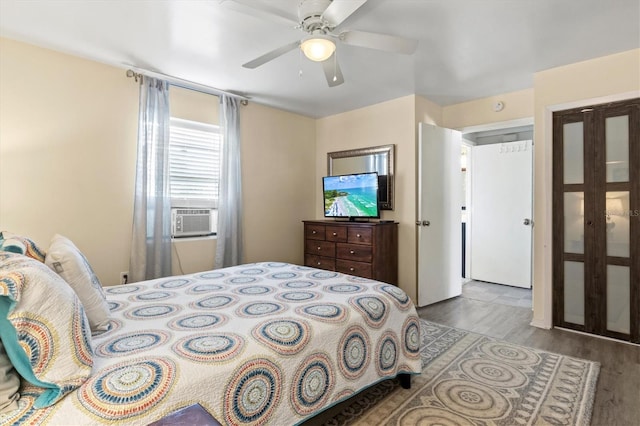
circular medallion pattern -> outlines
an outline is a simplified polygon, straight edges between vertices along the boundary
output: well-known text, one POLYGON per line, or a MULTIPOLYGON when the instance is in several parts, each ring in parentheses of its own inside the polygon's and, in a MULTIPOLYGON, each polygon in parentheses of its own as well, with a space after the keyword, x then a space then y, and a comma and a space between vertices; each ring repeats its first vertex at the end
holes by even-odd
POLYGON ((176 374, 175 364, 170 359, 160 358, 130 360, 105 369, 90 377, 77 391, 77 399, 83 407, 92 414, 102 419, 110 421, 120 421, 136 417, 155 406, 169 394, 174 383, 176 374))
POLYGON ((473 426, 475 424, 465 417, 459 415, 451 411, 438 408, 430 408, 422 406, 410 409, 403 414, 398 421, 398 425, 405 426, 423 425, 446 426, 473 426))
POLYGON ((388 302, 377 296, 357 296, 350 299, 349 302, 356 310, 362 314, 368 325, 375 328, 380 328, 385 323, 388 310, 388 302))
POLYGON ((286 309, 282 304, 274 302, 252 302, 240 306, 236 311, 236 315, 240 317, 251 317, 268 315, 273 314, 278 312, 282 312, 286 309))
POLYGON ((238 299, 234 296, 228 295, 220 295, 216 296, 212 296, 204 298, 194 302, 190 303, 189 306, 193 308, 208 309, 216 309, 230 306, 236 303, 238 299))
POLYGON ((275 295, 277 299, 286 302, 305 302, 317 299, 321 296, 318 293, 309 291, 289 291, 291 292, 286 292, 275 295))
POLYGON ((496 386, 504 388, 518 388, 526 384, 528 380, 523 373, 507 364, 485 359, 479 359, 476 358, 463 360, 460 364, 460 368, 473 380, 489 386, 496 386))
POLYGON ((383 334, 378 343, 376 352, 378 355, 378 361, 376 365, 376 368, 380 376, 385 376, 392 372, 396 365, 397 361, 397 354, 398 346, 396 337, 394 333, 390 331, 388 331, 383 334))
POLYGON ((135 354, 163 344, 169 338, 166 332, 158 330, 149 330, 142 332, 134 332, 115 337, 97 346, 95 350, 97 354, 106 357, 135 354))
POLYGON ((352 326, 344 333, 338 346, 338 360, 340 369, 344 376, 350 379, 355 379, 362 375, 368 366, 370 361, 370 342, 366 331, 361 326, 352 326))
POLYGON ((214 271, 210 271, 212 272, 207 272, 200 274, 197 275, 197 278, 204 279, 217 279, 222 278, 227 276, 227 274, 225 273, 214 271))
POLYGON ((268 262, 264 264, 266 265, 264 266, 271 268, 277 268, 289 266, 289 264, 288 263, 278 262, 268 262))
POLYGON ((330 394, 335 384, 335 378, 331 368, 329 359, 325 354, 319 353, 315 353, 304 360, 298 368, 293 379, 290 398, 291 403, 295 411, 301 415, 307 415, 324 405, 330 394))
POLYGON ((295 289, 312 288, 318 286, 318 284, 312 281, 298 280, 294 281, 291 281, 279 284, 279 286, 284 288, 295 289))
POLYGON ((337 304, 315 303, 314 304, 306 305, 296 308, 296 312, 301 315, 324 322, 334 323, 343 321, 347 314, 345 308, 337 304))
POLYGON ((173 279, 165 281, 158 283, 154 286, 155 288, 170 289, 181 288, 191 283, 193 281, 188 279, 184 279, 180 278, 182 279, 173 279))
POLYGON ((356 284, 350 284, 344 283, 338 284, 328 285, 324 287, 325 292, 338 293, 358 293, 364 291, 364 287, 356 284))
POLYGON ((486 354, 491 356, 497 361, 502 362, 506 362, 512 365, 523 366, 538 365, 541 361, 540 356, 527 348, 502 342, 487 342, 480 345, 480 350, 486 354))
POLYGON ((184 291, 189 294, 198 294, 226 290, 225 286, 214 284, 199 284, 190 287, 184 291))
POLYGON ((376 289, 389 295, 391 299, 398 307, 403 308, 407 308, 411 306, 410 299, 407 295, 403 290, 396 286, 385 284, 377 285, 376 289))
POLYGON ((133 293, 139 291, 142 287, 137 285, 129 284, 124 284, 126 285, 122 285, 110 287, 105 287, 104 290, 106 293, 113 294, 126 294, 133 293))
POLYGON ((276 273, 273 273, 268 276, 268 278, 276 280, 288 280, 297 278, 301 275, 300 274, 293 272, 280 272, 276 273))
POLYGON ((236 276, 226 279, 224 282, 228 284, 237 285, 248 284, 255 283, 261 280, 261 279, 251 276, 236 276))
POLYGON ((152 318, 157 318, 166 317, 180 311, 183 308, 179 305, 169 304, 154 304, 137 308, 133 308, 127 311, 123 314, 126 318, 136 320, 152 318))
POLYGON ((314 271, 307 275, 307 277, 314 279, 320 280, 324 280, 334 278, 338 276, 338 273, 329 271, 325 271, 315 270, 314 271))
POLYGON ((246 268, 248 269, 243 269, 239 271, 240 274, 247 275, 260 275, 265 273, 269 271, 268 270, 261 268, 246 268))
POLYGON ((226 361, 240 353, 244 347, 245 342, 241 336, 231 333, 217 333, 213 334, 207 333, 201 333, 186 337, 176 342, 172 348, 177 355, 195 362, 205 363, 220 362, 226 361))
POLYGON ((402 334, 404 337, 404 343, 403 350, 406 356, 411 358, 415 358, 419 356, 420 346, 420 326, 417 317, 410 317, 404 322, 402 330, 402 334))
POLYGON ((90 326, 83 307, 79 299, 76 298, 74 305, 74 309, 76 312, 72 318, 72 337, 74 353, 77 361, 81 364, 91 367, 93 366, 93 356, 91 342, 90 338, 91 334, 90 326))
POLYGON ((228 318, 224 315, 220 314, 190 314, 188 315, 174 319, 167 324, 169 328, 179 331, 191 331, 195 329, 207 329, 222 325, 227 322, 228 318))
POLYGON ((269 294, 275 291, 274 287, 261 286, 256 285, 252 286, 248 286, 237 288, 233 290, 236 293, 248 296, 260 296, 264 295, 269 294))
POLYGON ((246 363, 236 370, 225 388, 224 405, 224 416, 227 424, 237 424, 250 423, 258 425, 266 424, 280 402, 282 373, 277 365, 266 359, 254 359, 246 363))
POLYGON ((135 301, 153 301, 166 299, 171 297, 175 295, 175 293, 168 292, 164 291, 153 291, 149 292, 130 296, 128 300, 135 301))
POLYGON ((20 345, 25 352, 30 362, 33 372, 37 375, 44 372, 53 358, 55 342, 52 332, 47 324, 35 318, 24 317, 20 317, 13 320, 14 327, 18 330, 18 337, 20 345))
POLYGON ((291 355, 300 352, 306 345, 310 337, 310 331, 309 326, 305 321, 290 319, 284 319, 280 320, 273 320, 267 321, 257 326, 251 331, 255 339, 269 347, 278 353, 284 355, 291 355))
POLYGON ((123 301, 107 301, 108 304, 110 312, 115 312, 123 309, 124 307, 128 306, 128 303, 123 301))
POLYGON ((509 401, 501 394, 495 390, 487 386, 467 380, 462 380, 455 379, 441 381, 435 385, 433 390, 436 397, 448 408, 454 412, 466 416, 479 419, 500 419, 511 409, 509 401))

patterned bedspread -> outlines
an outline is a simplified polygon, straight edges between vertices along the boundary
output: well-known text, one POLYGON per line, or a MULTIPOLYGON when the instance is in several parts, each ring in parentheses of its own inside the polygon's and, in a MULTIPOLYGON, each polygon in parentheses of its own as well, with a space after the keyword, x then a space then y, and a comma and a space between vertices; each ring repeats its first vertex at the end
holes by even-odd
POLYGON ((39 389, 28 385, 21 392, 21 414, 16 420, 21 424, 147 424, 187 405, 199 403, 224 424, 263 424, 288 425, 297 423, 381 380, 402 373, 419 373, 421 369, 419 353, 419 323, 413 304, 403 291, 392 285, 336 273, 283 263, 256 263, 191 275, 167 278, 107 288, 112 317, 110 330, 93 338, 94 366, 92 375, 86 383, 53 406, 35 411, 30 406, 39 389))

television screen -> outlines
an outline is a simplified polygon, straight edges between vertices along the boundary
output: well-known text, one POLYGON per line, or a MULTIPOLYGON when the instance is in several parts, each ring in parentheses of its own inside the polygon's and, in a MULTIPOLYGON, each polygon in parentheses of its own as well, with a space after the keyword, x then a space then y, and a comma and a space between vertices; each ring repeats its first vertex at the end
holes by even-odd
POLYGON ((323 178, 323 188, 325 217, 350 218, 379 218, 378 193, 378 176, 376 172, 335 176, 328 176, 323 178))

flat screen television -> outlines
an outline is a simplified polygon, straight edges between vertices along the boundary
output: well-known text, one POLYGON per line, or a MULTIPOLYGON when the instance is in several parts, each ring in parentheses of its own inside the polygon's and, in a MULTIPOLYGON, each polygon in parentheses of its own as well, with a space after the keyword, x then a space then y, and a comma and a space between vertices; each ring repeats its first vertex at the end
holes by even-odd
POLYGON ((323 177, 324 216, 335 218, 347 218, 352 221, 361 218, 379 218, 379 186, 378 175, 375 171, 366 173, 361 173, 344 175, 323 177))

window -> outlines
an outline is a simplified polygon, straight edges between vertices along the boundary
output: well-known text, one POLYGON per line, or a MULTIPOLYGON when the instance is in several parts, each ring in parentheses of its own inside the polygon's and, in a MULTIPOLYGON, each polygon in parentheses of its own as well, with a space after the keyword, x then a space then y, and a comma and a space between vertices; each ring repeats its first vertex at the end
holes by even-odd
MULTIPOLYGON (((213 209, 211 224, 211 233, 215 233, 218 201, 220 174, 220 158, 221 140, 218 126, 192 121, 180 119, 172 117, 170 123, 169 166, 171 202, 172 209, 190 209, 213 209)), ((202 214, 201 210, 196 212, 202 214)))

